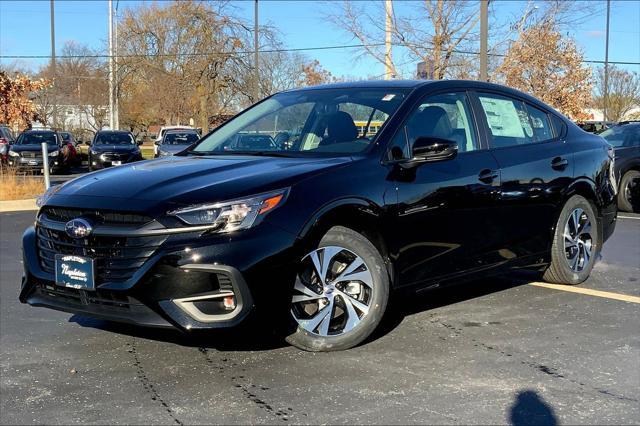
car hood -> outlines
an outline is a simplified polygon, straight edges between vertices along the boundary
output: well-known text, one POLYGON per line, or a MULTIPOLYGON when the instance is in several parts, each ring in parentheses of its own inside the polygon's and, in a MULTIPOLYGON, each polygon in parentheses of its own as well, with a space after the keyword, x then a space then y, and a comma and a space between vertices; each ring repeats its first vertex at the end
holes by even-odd
POLYGON ((170 145, 160 145, 159 147, 159 151, 168 152, 174 154, 178 153, 185 150, 186 149, 190 146, 189 144, 185 144, 179 145, 181 144, 172 145, 168 144, 170 145))
POLYGON ((341 166, 351 161, 351 157, 329 158, 290 158, 223 155, 219 156, 191 157, 175 156, 134 163, 87 174, 65 184, 48 200, 47 204, 70 207, 111 209, 130 211, 145 211, 160 207, 169 208, 228 200, 290 186, 306 177, 341 166))
MULTIPOLYGON (((41 152, 42 148, 41 145, 36 144, 14 145, 16 144, 12 145, 11 146, 11 151, 18 152, 33 152, 31 151, 41 152)), ((48 152, 56 151, 60 149, 57 145, 47 145, 48 147, 48 152)))
POLYGON ((136 145, 91 145, 90 149, 95 152, 118 152, 118 153, 135 151, 139 147, 136 145))

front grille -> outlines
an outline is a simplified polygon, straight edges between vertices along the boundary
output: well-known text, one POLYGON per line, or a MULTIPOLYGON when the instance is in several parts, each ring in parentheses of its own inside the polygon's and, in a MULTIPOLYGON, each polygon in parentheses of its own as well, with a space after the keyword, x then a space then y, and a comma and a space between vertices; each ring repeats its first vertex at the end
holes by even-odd
POLYGON ((42 154, 41 152, 37 152, 24 151, 20 153, 23 158, 42 158, 42 154))
POLYGON ((89 217, 96 218, 99 223, 108 224, 144 224, 149 222, 153 219, 149 216, 133 213, 129 213, 80 209, 53 207, 46 206, 41 209, 41 214, 44 214, 48 218, 55 221, 65 222, 80 217, 89 217))
POLYGON ((126 161, 129 157, 130 153, 105 153, 101 155, 101 159, 103 159, 103 161, 126 161))
POLYGON ((37 230, 38 249, 40 264, 44 271, 55 274, 55 254, 70 254, 88 257, 94 259, 96 285, 108 282, 121 282, 130 279, 136 271, 140 269, 147 259, 153 255, 161 244, 166 240, 167 236, 122 237, 110 236, 91 236, 87 238, 77 239, 71 238, 63 231, 54 230, 38 225, 37 230))

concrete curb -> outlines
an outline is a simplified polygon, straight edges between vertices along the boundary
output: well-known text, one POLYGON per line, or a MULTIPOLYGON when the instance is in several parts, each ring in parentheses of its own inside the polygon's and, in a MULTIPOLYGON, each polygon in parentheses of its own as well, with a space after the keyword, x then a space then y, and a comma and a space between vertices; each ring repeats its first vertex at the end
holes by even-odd
POLYGON ((0 213, 9 212, 22 211, 37 210, 38 208, 36 205, 36 199, 34 198, 32 199, 15 200, 5 201, 0 201, 0 213))

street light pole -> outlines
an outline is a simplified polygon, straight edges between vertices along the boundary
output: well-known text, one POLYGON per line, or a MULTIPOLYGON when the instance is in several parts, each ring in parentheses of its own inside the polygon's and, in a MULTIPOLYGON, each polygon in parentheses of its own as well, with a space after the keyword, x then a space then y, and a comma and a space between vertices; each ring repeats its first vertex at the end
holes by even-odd
POLYGON ((118 34, 117 11, 117 3, 116 8, 115 20, 112 21, 113 29, 113 34, 114 38, 113 45, 114 79, 114 123, 115 129, 120 130, 119 121, 119 97, 118 74, 118 65, 117 61, 118 53, 118 34))
POLYGON ((488 0, 481 0, 480 5, 481 10, 480 11, 480 81, 488 81, 488 74, 487 70, 488 66, 488 0))
MULTIPOLYGON (((50 15, 51 47, 51 54, 52 58, 51 67, 52 69, 53 87, 52 118, 53 116, 52 124, 54 129, 58 128, 57 127, 57 111, 56 86, 56 62, 55 39, 55 28, 54 5, 54 0, 50 0, 50 15)), ((48 123, 42 123, 46 126, 48 123)))
POLYGON ((608 71, 609 65, 608 61, 609 45, 609 32, 610 10, 610 0, 607 0, 606 28, 605 62, 604 75, 604 82, 603 105, 603 121, 607 121, 608 94, 609 90, 608 85, 608 71))
POLYGON ((114 118, 114 75, 113 52, 113 5, 112 0, 108 0, 108 45, 109 67, 109 126, 111 130, 115 130, 114 125, 115 125, 114 118))
POLYGON ((254 48, 255 52, 254 63, 255 71, 254 77, 255 81, 254 88, 254 101, 257 102, 260 97, 260 85, 259 62, 259 38, 258 15, 258 0, 255 0, 254 5, 254 48))

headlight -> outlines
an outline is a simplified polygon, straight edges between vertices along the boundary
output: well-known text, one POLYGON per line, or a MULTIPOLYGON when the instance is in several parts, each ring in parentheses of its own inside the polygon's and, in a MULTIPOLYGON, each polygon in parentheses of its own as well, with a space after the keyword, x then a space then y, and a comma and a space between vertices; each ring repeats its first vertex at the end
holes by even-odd
POLYGON ((14 157, 18 157, 21 155, 18 153, 10 150, 8 154, 10 154, 8 155, 14 157))
POLYGON ((218 232, 228 232, 252 227, 256 222, 277 207, 283 204, 288 194, 289 189, 283 189, 246 198, 206 205, 196 206, 177 210, 167 213, 177 217, 188 225, 210 225, 218 232))
POLYGON ((59 152, 60 151, 51 151, 53 152, 49 152, 48 155, 49 157, 53 157, 58 156, 59 152))

